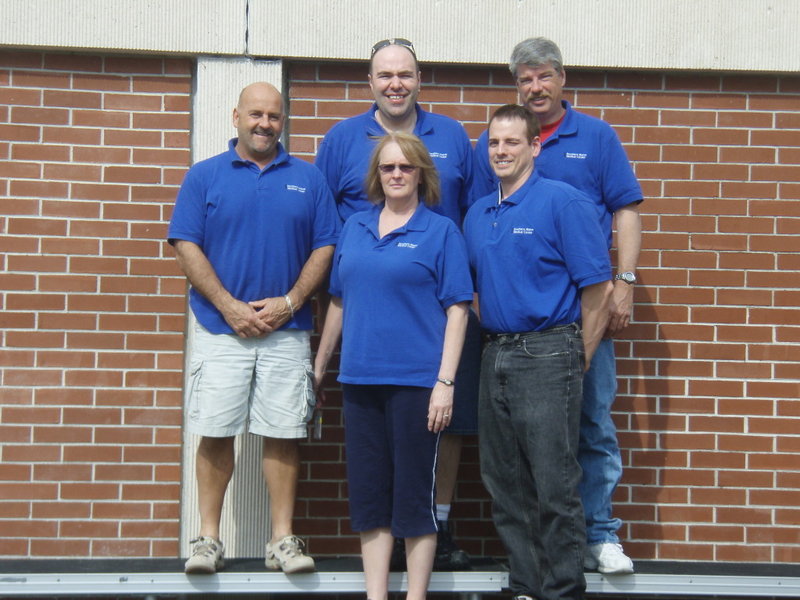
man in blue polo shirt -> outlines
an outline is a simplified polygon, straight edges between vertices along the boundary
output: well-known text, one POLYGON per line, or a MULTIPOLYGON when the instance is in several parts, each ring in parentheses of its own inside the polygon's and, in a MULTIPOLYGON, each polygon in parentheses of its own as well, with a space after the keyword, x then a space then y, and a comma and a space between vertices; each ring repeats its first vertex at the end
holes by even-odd
POLYGON ((279 142, 285 119, 282 95, 269 83, 253 83, 242 90, 232 118, 239 135, 230 141, 228 151, 192 166, 180 189, 167 236, 191 285, 190 304, 197 321, 193 338, 186 422, 186 430, 202 436, 197 452, 197 481, 201 527, 185 566, 186 573, 213 574, 224 565, 223 545, 218 536, 224 495, 234 469, 234 437, 246 431, 263 437, 263 472, 269 493, 272 538, 266 544, 266 568, 290 573, 314 570, 314 560, 305 554, 303 541, 291 532, 299 466, 298 439, 304 437, 315 403, 309 341, 312 317, 308 300, 327 275, 340 228, 330 191, 321 173, 316 168, 287 154, 279 142))
POLYGON ((585 546, 584 518, 578 488, 581 472, 577 459, 583 372, 591 362, 608 320, 608 300, 612 290, 610 265, 604 237, 591 200, 570 185, 544 178, 534 171, 534 159, 540 152, 538 121, 526 107, 507 104, 496 111, 489 124, 488 158, 500 182, 498 189, 473 204, 464 222, 464 232, 476 286, 481 324, 487 336, 482 359, 479 408, 481 476, 493 500, 493 520, 509 555, 511 589, 516 600, 582 599, 585 588, 583 565, 585 546))
MULTIPOLYGON (((400 38, 393 38, 378 42, 372 48, 368 81, 376 102, 364 113, 337 123, 325 136, 319 148, 315 163, 325 175, 332 190, 342 222, 355 213, 371 208, 364 189, 364 180, 370 155, 378 140, 388 132, 399 131, 412 133, 421 139, 427 148, 439 174, 441 189, 441 202, 431 209, 448 217, 459 227, 472 199, 473 150, 464 128, 455 120, 423 110, 417 102, 421 75, 414 47, 410 41, 400 38)), ((436 479, 437 495, 436 500, 439 531, 434 569, 439 570, 457 570, 469 568, 469 556, 454 543, 448 527, 448 519, 456 485, 463 436, 477 432, 477 398, 480 340, 477 319, 471 313, 460 365, 455 380, 455 407, 452 422, 441 439, 436 479)), ((394 556, 393 565, 405 564, 401 556, 394 556)), ((402 544, 398 544, 397 550, 402 551, 402 544)))
MULTIPOLYGON (((540 122, 542 150, 536 161, 536 170, 541 176, 569 183, 589 196, 594 201, 609 247, 612 243, 612 227, 616 230, 617 266, 608 328, 585 380, 579 458, 583 473, 580 489, 586 517, 587 541, 586 568, 606 573, 633 573, 633 563, 624 553, 617 534, 622 522, 612 516, 612 496, 622 476, 622 461, 611 411, 617 389, 613 338, 628 326, 631 317, 636 271, 641 243, 641 226, 638 206, 642 199, 642 191, 616 133, 607 123, 574 110, 562 95, 566 78, 559 48, 547 38, 531 38, 519 43, 512 52, 510 68, 518 89, 520 101, 534 113, 540 122)), ((487 138, 485 133, 477 141, 475 179, 476 197, 497 189, 497 180, 488 163, 487 138)))

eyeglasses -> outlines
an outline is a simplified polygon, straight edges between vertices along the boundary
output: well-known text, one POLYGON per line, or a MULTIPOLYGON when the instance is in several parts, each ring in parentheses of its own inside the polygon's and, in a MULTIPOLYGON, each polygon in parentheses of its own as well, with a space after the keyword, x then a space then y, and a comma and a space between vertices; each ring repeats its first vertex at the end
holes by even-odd
POLYGON ((390 39, 382 40, 373 45, 371 51, 371 57, 380 50, 391 45, 397 45, 402 46, 408 49, 416 60, 416 53, 412 42, 403 38, 392 38, 390 39))
POLYGON ((396 169, 399 169, 402 173, 407 174, 413 173, 417 168, 416 166, 408 164, 378 164, 378 170, 383 174, 393 174, 396 169))

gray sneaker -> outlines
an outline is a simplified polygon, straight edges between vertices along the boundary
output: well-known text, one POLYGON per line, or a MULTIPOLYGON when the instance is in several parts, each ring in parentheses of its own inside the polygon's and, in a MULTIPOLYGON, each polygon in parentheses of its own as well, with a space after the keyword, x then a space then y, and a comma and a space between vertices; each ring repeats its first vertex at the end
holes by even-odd
POLYGON ((281 570, 285 573, 311 572, 315 570, 315 564, 313 558, 305 554, 305 544, 298 536, 290 535, 281 539, 275 544, 267 543, 265 563, 266 568, 272 570, 281 570))
POLYGON ((185 562, 185 574, 213 574, 224 567, 224 550, 222 542, 212 537, 206 536, 194 538, 190 543, 194 544, 191 557, 185 562))

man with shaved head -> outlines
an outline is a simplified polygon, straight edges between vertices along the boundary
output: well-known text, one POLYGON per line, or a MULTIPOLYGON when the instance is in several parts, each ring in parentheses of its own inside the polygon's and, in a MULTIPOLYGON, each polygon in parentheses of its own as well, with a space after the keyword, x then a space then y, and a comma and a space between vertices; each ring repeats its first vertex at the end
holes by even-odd
POLYGON ((279 140, 286 118, 281 93, 269 83, 257 82, 243 88, 232 119, 239 135, 229 141, 228 150, 191 167, 180 189, 167 236, 190 283, 190 305, 196 318, 191 354, 186 430, 200 436, 196 469, 201 527, 184 570, 190 574, 213 574, 224 565, 223 544, 218 535, 224 496, 234 469, 234 437, 246 431, 263 437, 263 473, 269 493, 272 537, 266 544, 266 568, 291 573, 314 570, 314 560, 305 554, 303 541, 293 534, 292 524, 299 463, 297 439, 306 436, 306 425, 315 407, 309 341, 313 318, 308 300, 326 277, 341 224, 329 189, 319 169, 287 154, 279 140))

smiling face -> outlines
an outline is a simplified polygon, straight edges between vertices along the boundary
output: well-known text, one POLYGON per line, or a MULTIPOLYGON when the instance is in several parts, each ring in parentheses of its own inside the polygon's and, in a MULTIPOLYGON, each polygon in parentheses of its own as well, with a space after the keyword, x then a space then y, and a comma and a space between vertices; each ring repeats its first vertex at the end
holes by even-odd
POLYGON ((528 109, 536 115, 542 125, 547 125, 558 120, 565 111, 561 103, 563 94, 563 87, 565 83, 565 74, 548 63, 535 67, 524 65, 517 65, 516 82, 521 104, 525 105, 528 109))
POLYGON ((420 76, 414 56, 407 48, 397 45, 389 45, 376 52, 371 61, 371 69, 368 80, 380 112, 390 120, 402 120, 409 116, 414 110, 420 87, 420 76))
POLYGON ((277 146, 284 124, 283 102, 280 92, 270 84, 264 83, 254 83, 244 89, 240 96, 239 102, 233 113, 233 123, 238 132, 238 141, 236 147, 237 154, 243 159, 252 161, 263 168, 267 164, 274 159, 277 153, 277 146))
POLYGON ((503 188, 503 192, 507 196, 517 190, 528 178, 533 171, 534 159, 539 154, 540 148, 539 138, 535 137, 531 140, 525 120, 516 118, 504 119, 492 119, 489 127, 488 142, 489 161, 503 188))
POLYGON ((378 162, 379 175, 384 195, 387 202, 408 200, 413 198, 418 200, 418 191, 420 180, 420 169, 409 162, 396 142, 389 142, 380 151, 378 162))

